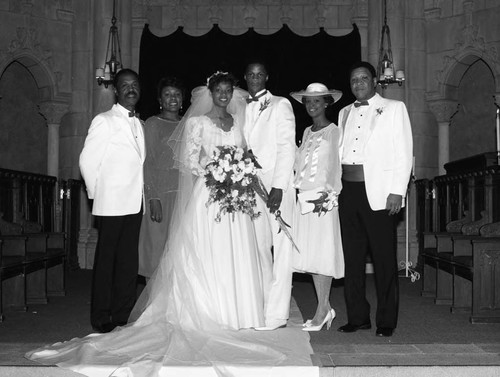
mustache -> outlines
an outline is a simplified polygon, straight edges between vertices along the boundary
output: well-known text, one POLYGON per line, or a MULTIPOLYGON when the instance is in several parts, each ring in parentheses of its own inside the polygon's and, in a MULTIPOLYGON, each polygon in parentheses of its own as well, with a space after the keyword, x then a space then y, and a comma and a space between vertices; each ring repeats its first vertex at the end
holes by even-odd
POLYGON ((135 95, 139 94, 138 93, 136 90, 132 89, 126 92, 126 96, 128 96, 132 94, 135 95))

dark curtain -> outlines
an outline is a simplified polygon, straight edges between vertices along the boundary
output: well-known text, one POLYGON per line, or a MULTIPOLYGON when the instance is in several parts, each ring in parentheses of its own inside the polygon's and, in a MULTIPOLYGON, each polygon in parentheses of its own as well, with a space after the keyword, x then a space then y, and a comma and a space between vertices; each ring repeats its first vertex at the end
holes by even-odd
POLYGON ((328 118, 336 123, 339 109, 355 100, 349 89, 348 70, 351 64, 361 59, 361 47, 359 31, 354 23, 352 32, 344 36, 330 36, 321 28, 317 34, 305 37, 295 34, 285 25, 278 31, 270 35, 260 35, 251 28, 243 34, 235 36, 225 33, 215 24, 208 33, 201 36, 188 36, 180 26, 172 35, 161 37, 154 36, 146 23, 141 37, 139 71, 142 90, 142 97, 139 106, 141 118, 145 119, 159 112, 156 89, 159 79, 164 76, 176 76, 184 81, 187 91, 184 103, 184 110, 189 106, 189 93, 194 87, 205 84, 207 77, 217 70, 228 71, 234 74, 240 81, 240 86, 246 90, 246 84, 243 78, 245 68, 248 61, 256 59, 265 61, 269 75, 267 87, 273 94, 287 97, 292 102, 297 122, 297 139, 301 138, 303 131, 311 122, 302 105, 290 97, 289 92, 303 90, 310 82, 321 82, 333 89, 341 90, 344 94, 340 101, 329 108, 328 118))

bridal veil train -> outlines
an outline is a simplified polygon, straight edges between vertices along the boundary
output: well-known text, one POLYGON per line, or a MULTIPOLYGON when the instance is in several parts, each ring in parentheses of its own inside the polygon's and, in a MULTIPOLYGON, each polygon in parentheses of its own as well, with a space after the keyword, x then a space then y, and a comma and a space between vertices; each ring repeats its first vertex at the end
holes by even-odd
POLYGON ((26 354, 27 358, 45 364, 55 365, 91 376, 172 376, 189 375, 183 368, 197 366, 203 375, 226 376, 250 375, 238 372, 239 367, 271 367, 290 364, 289 357, 297 357, 297 343, 301 341, 304 346, 299 350, 299 365, 308 365, 310 349, 307 336, 299 329, 287 329, 265 334, 247 328, 263 324, 263 280, 272 277, 263 276, 250 217, 241 213, 233 217, 225 214, 220 223, 215 222, 215 203, 207 207, 208 192, 200 175, 212 148, 218 145, 231 143, 242 147, 243 141, 242 130, 246 92, 236 88, 227 110, 234 118, 234 125, 230 133, 217 129, 208 117, 204 116, 212 107, 211 91, 205 86, 194 89, 191 106, 171 138, 171 143, 179 172, 179 192, 164 253, 158 267, 137 302, 127 325, 106 334, 93 334, 33 350, 26 354), (192 165, 193 158, 198 162, 197 166, 192 165))

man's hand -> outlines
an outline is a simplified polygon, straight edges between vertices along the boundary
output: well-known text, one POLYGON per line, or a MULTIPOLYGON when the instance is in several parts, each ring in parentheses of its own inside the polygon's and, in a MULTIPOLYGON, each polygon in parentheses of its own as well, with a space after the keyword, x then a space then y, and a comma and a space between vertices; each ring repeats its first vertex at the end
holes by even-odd
POLYGON ((400 209, 401 211, 403 197, 401 196, 403 195, 396 194, 392 194, 392 193, 388 195, 386 205, 386 210, 390 211, 389 212, 389 215, 393 215, 399 213, 400 209))
POLYGON ((279 208, 281 204, 283 193, 282 189, 278 189, 273 187, 270 192, 269 195, 267 203, 267 207, 269 208, 271 213, 275 213, 279 208))
POLYGON ((151 199, 149 202, 150 204, 151 220, 160 223, 162 222, 162 208, 161 201, 157 199, 151 199))

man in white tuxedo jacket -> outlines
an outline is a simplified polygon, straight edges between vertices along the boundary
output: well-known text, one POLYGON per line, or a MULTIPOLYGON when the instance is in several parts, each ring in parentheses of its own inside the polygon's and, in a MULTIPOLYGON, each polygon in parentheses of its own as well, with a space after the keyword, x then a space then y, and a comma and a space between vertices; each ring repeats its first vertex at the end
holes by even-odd
POLYGON ((115 77, 114 88, 118 103, 108 111, 97 115, 91 123, 80 158, 80 169, 85 182, 89 199, 93 199, 92 213, 96 218, 98 233, 98 240, 93 267, 93 273, 91 307, 91 324, 96 332, 110 332, 114 327, 126 324, 136 298, 136 282, 138 270, 138 243, 140 226, 142 217, 143 193, 143 164, 145 157, 145 147, 142 123, 135 115, 135 106, 140 97, 140 87, 137 73, 128 69, 122 69, 115 77))
POLYGON ((257 233, 257 240, 263 261, 263 269, 272 270, 273 280, 264 287, 266 296, 265 309, 266 325, 255 330, 273 330, 286 325, 289 316, 292 282, 292 270, 291 266, 293 250, 291 242, 282 231, 278 233, 279 228, 274 213, 279 210, 282 217, 288 224, 292 223, 293 210, 295 202, 295 193, 292 186, 293 176, 293 167, 296 147, 295 140, 295 119, 290 102, 285 98, 272 95, 266 88, 268 74, 264 64, 257 62, 248 65, 245 74, 245 78, 250 96, 247 102, 245 125, 245 136, 248 146, 253 152, 262 168, 259 173, 263 183, 270 195, 267 204, 258 199, 258 209, 262 214, 255 222, 257 233))
POLYGON ((356 101, 342 109, 339 114, 339 124, 344 131, 340 149, 342 165, 342 177, 343 189, 339 198, 339 206, 345 262, 345 295, 348 319, 348 323, 338 329, 342 332, 351 332, 371 328, 370 313, 370 306, 365 296, 365 266, 367 252, 371 252, 377 290, 376 336, 391 336, 397 324, 399 296, 396 239, 396 215, 403 207, 412 168, 412 133, 408 114, 404 102, 386 99, 376 93, 377 77, 374 67, 366 62, 359 62, 352 67, 350 73, 350 85, 356 101))

